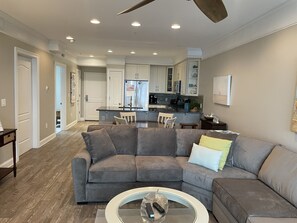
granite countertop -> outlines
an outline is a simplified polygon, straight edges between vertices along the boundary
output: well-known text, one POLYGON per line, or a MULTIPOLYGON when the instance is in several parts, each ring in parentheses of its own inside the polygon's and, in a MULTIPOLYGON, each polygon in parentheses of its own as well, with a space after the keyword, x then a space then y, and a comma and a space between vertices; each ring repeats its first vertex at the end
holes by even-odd
POLYGON ((132 106, 132 109, 128 108, 121 108, 114 106, 102 106, 95 110, 100 111, 125 111, 145 112, 156 112, 173 113, 199 113, 199 111, 197 112, 185 112, 184 108, 182 107, 175 107, 167 106, 164 108, 150 108, 146 109, 134 108, 132 106))

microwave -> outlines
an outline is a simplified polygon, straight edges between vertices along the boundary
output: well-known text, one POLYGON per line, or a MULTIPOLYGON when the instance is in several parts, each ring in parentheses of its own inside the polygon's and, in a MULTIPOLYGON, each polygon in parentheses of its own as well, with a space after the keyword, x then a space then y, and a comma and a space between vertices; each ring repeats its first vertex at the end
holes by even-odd
POLYGON ((174 81, 174 92, 177 93, 181 93, 181 82, 179 79, 178 81, 174 81))

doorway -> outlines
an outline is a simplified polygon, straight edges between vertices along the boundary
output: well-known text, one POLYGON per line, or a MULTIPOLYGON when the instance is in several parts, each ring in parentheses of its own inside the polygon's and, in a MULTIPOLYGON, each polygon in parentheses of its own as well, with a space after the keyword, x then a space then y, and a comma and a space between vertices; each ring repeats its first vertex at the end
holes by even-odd
POLYGON ((14 50, 14 68, 15 66, 14 79, 15 81, 14 85, 15 93, 14 91, 15 99, 15 128, 18 129, 17 144, 17 160, 19 160, 19 156, 31 149, 40 147, 40 120, 39 97, 39 59, 38 55, 28 51, 15 47, 14 50))
POLYGON ((84 108, 85 120, 99 120, 99 114, 97 110, 95 110, 102 106, 106 106, 106 96, 107 82, 106 73, 88 72, 84 72, 84 108))
POLYGON ((56 133, 66 129, 66 66, 65 64, 57 63, 56 61, 55 66, 55 119, 56 133))

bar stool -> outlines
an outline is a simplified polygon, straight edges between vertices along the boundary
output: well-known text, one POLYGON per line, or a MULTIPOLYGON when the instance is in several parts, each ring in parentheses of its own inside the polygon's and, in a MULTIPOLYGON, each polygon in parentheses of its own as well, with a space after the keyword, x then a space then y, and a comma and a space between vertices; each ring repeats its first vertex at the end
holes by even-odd
POLYGON ((136 124, 136 112, 120 112, 120 117, 126 119, 128 123, 130 123, 135 122, 136 124))
POLYGON ((157 122, 160 123, 164 124, 167 119, 172 119, 174 114, 170 113, 165 113, 159 112, 157 122))

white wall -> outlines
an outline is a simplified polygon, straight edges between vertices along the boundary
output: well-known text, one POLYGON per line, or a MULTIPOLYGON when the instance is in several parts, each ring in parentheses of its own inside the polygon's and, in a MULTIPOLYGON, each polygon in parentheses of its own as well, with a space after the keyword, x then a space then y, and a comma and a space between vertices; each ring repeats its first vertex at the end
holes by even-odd
POLYGON ((296 134, 290 131, 290 126, 296 87, 297 67, 297 25, 263 38, 229 51, 220 55, 212 57, 201 62, 200 85, 200 94, 204 96, 204 113, 214 112, 223 121, 227 122, 230 130, 237 131, 246 136, 250 136, 269 141, 282 144, 291 149, 297 151, 297 138, 296 134), (231 106, 229 107, 214 104, 212 101, 212 92, 213 76, 232 74, 231 106))

